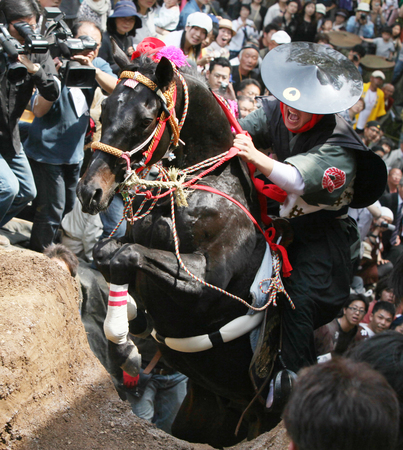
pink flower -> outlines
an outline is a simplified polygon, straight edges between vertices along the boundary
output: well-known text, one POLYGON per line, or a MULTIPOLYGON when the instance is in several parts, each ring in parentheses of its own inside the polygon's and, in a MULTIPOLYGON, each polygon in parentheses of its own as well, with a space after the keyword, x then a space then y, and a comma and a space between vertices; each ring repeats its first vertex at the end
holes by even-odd
POLYGON ((154 61, 158 61, 163 57, 167 58, 170 61, 175 64, 176 67, 181 67, 185 65, 190 66, 186 59, 186 57, 181 49, 178 48, 174 46, 166 46, 161 49, 158 52, 155 56, 154 61))

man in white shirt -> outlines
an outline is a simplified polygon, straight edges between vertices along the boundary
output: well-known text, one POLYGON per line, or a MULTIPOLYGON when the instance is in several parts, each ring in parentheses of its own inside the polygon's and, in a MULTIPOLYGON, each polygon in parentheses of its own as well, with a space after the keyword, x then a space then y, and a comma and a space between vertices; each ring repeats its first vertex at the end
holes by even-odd
POLYGON ((365 107, 363 111, 358 115, 355 128, 358 133, 363 131, 367 122, 370 121, 376 120, 380 117, 386 114, 384 99, 384 94, 381 88, 385 80, 385 76, 383 72, 377 69, 376 71, 372 72, 369 83, 364 83, 364 97, 365 107))

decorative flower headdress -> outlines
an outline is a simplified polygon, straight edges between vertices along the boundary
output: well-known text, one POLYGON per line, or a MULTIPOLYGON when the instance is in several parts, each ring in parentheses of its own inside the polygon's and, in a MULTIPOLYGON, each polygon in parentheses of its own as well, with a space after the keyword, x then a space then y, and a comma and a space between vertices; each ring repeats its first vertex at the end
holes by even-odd
POLYGON ((156 38, 148 37, 138 44, 135 52, 133 52, 131 60, 133 60, 144 54, 151 58, 156 62, 160 61, 163 56, 173 63, 177 67, 181 67, 185 65, 190 66, 182 50, 174 46, 166 46, 164 42, 156 38))

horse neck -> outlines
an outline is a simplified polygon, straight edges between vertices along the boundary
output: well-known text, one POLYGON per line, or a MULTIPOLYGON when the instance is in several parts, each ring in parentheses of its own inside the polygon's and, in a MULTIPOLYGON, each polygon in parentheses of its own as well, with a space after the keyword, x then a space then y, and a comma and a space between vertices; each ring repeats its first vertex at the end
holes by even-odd
MULTIPOLYGON (((192 76, 186 76, 186 79, 189 91, 189 100, 188 111, 186 119, 180 134, 180 138, 185 144, 183 148, 183 167, 188 167, 227 151, 232 146, 233 138, 230 125, 223 111, 211 93, 203 82, 192 76)), ((184 105, 183 86, 179 82, 176 114, 178 118, 182 117, 184 105)))

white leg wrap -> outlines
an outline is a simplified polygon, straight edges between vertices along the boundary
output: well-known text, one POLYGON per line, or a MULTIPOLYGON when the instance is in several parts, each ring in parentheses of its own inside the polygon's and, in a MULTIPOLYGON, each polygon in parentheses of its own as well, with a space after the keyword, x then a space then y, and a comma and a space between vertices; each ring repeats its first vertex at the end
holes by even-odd
POLYGON ((128 293, 127 300, 127 317, 128 321, 132 320, 137 317, 137 305, 133 297, 129 294, 128 293))
POLYGON ((110 290, 108 302, 108 308, 106 318, 104 322, 104 331, 106 338, 116 344, 123 344, 127 341, 128 327, 127 311, 128 311, 127 305, 128 293, 128 284, 120 285, 110 284, 110 290))

